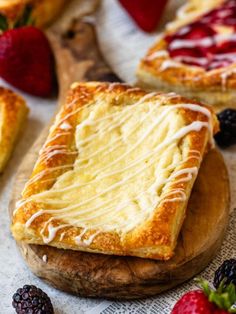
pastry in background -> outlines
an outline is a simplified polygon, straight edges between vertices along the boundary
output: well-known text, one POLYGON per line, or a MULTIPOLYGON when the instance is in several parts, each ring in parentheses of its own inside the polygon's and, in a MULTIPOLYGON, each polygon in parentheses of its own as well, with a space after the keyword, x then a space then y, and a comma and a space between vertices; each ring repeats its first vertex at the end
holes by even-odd
POLYGON ((28 113, 28 109, 25 102, 23 98, 15 93, 6 88, 0 87, 0 123, 1 121, 0 128, 0 172, 3 172, 7 162, 9 159, 14 148, 15 144, 20 132, 24 125, 28 113))
POLYGON ((236 1, 230 0, 211 0, 207 1, 203 0, 190 0, 178 11, 176 21, 168 25, 165 31, 158 39, 156 43, 150 48, 146 55, 142 60, 138 68, 137 74, 140 85, 155 90, 174 91, 188 97, 200 100, 209 104, 214 105, 218 110, 221 107, 236 107, 236 40, 235 36, 236 26, 236 1))
POLYGON ((55 19, 60 13, 66 4, 70 2, 70 0, 0 0, 0 13, 5 16, 7 16, 10 24, 14 24, 22 14, 24 12, 26 5, 32 6, 33 11, 32 18, 35 22, 35 26, 42 27, 47 25, 55 19))
POLYGON ((56 117, 44 146, 40 151, 39 156, 30 179, 26 185, 13 216, 12 232, 16 240, 43 245, 50 245, 59 248, 118 255, 129 255, 147 258, 167 260, 173 256, 179 232, 182 226, 186 213, 187 204, 204 155, 211 147, 213 135, 218 129, 218 123, 212 109, 174 94, 148 93, 138 88, 118 83, 107 83, 92 82, 73 84, 65 103, 56 117))

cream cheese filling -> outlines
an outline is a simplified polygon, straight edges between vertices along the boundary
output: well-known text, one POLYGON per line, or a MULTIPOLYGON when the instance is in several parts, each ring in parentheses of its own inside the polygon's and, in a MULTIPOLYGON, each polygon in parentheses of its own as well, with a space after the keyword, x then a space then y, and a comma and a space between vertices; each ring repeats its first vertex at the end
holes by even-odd
MULTIPOLYGON (((180 182, 187 182, 197 175, 198 167, 178 169, 188 158, 195 158, 200 162, 201 154, 197 151, 191 151, 189 157, 189 150, 178 144, 190 131, 199 131, 205 126, 211 133, 210 113, 208 109, 193 104, 163 105, 161 101, 149 102, 147 96, 136 104, 124 106, 116 106, 111 103, 97 102, 82 109, 81 122, 77 125, 75 134, 76 152, 77 156, 72 169, 59 176, 51 189, 32 196, 24 202, 33 201, 43 204, 42 209, 31 217, 26 223, 26 227, 30 227, 31 223, 40 216, 49 212, 52 216, 45 224, 42 233, 45 243, 52 241, 57 231, 67 226, 74 226, 84 228, 83 232, 76 240, 79 245, 83 236, 87 230, 97 230, 93 237, 86 241, 88 245, 100 231, 115 231, 120 234, 129 232, 144 221, 150 218, 160 202, 186 200, 185 190, 177 189, 168 192, 168 188, 173 180, 180 182), (187 124, 179 112, 180 108, 186 108, 203 113, 208 117, 208 122, 197 121, 187 124), (58 219, 62 220, 64 224, 54 227, 52 222, 58 219)), ((57 146, 55 152, 61 149, 57 146)))

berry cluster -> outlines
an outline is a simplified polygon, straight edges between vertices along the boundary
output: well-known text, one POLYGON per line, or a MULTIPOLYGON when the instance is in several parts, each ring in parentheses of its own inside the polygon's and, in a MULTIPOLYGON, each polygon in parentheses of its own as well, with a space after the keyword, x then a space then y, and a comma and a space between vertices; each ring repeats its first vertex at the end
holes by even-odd
POLYGON ((221 314, 236 313, 236 309, 234 307, 236 300, 236 259, 231 259, 226 261, 216 270, 214 278, 214 285, 216 290, 211 289, 207 281, 203 280, 197 280, 201 287, 201 289, 191 291, 182 296, 180 300, 176 303, 171 313, 172 314, 221 314))
POLYGON ((22 288, 19 288, 13 296, 13 299, 12 304, 18 314, 52 314, 54 313, 52 304, 47 294, 45 293, 40 289, 32 285, 26 285, 22 288))

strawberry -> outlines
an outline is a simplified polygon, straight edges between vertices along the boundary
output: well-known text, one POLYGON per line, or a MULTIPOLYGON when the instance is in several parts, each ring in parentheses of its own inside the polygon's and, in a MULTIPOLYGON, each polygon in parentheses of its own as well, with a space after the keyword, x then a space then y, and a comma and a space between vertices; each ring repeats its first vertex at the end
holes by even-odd
POLYGON ((233 308, 233 305, 236 301, 236 289, 235 285, 231 283, 227 286, 224 285, 225 281, 223 280, 218 289, 214 290, 210 289, 207 281, 203 280, 198 280, 202 287, 202 289, 200 289, 188 292, 182 296, 178 302, 175 305, 170 314, 221 314, 236 313, 236 309, 233 308))
POLYGON ((209 302, 207 297, 203 292, 202 290, 195 290, 189 292, 182 296, 182 297, 175 305, 171 313, 172 314, 212 314, 215 308, 214 304, 209 302))
POLYGON ((52 93, 53 85, 53 55, 48 40, 42 31, 32 26, 23 26, 23 22, 22 19, 16 23, 15 28, 11 29, 8 29, 7 20, 2 16, 0 16, 0 28, 2 25, 2 33, 0 36, 0 76, 14 86, 24 91, 37 96, 46 97, 52 93))
POLYGON ((140 28, 147 32, 151 32, 154 31, 158 24, 168 0, 119 0, 121 4, 126 10, 129 14, 134 20, 140 28))
POLYGON ((196 23, 192 23, 192 24, 189 31, 184 37, 185 39, 189 39, 193 40, 202 39, 207 37, 210 38, 216 34, 216 32, 209 26, 200 22, 194 22, 196 23))

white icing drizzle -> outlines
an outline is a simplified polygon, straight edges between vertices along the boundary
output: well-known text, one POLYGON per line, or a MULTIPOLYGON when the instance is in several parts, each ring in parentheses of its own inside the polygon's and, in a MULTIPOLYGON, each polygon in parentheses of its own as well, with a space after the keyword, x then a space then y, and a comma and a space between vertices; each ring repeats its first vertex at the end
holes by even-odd
POLYGON ((161 72, 166 70, 170 68, 175 68, 182 67, 183 65, 176 61, 170 60, 172 59, 168 59, 163 61, 159 70, 161 72))
MULTIPOLYGON (((190 168, 180 170, 173 174, 168 179, 164 179, 157 184, 153 184, 149 189, 141 193, 137 194, 135 198, 140 199, 146 192, 156 193, 156 192, 160 186, 169 182, 175 178, 181 175, 185 174, 188 176, 175 181, 175 183, 182 183, 187 182, 192 179, 193 175, 197 175, 197 168, 196 167, 190 168)), ((86 210, 81 210, 80 213, 81 215, 89 213, 95 211, 99 210, 96 214, 90 217, 84 219, 80 219, 80 224, 88 221, 95 218, 101 217, 104 213, 108 213, 113 212, 113 217, 121 209, 125 206, 129 204, 130 200, 122 203, 119 208, 114 211, 114 207, 110 206, 100 209, 100 205, 93 208, 89 208, 86 210)), ((65 208, 61 210, 57 210, 57 217, 58 219, 62 219, 68 217, 72 217, 77 215, 77 213, 65 213, 65 208), (61 212, 65 214, 58 215, 61 212)), ((37 213, 30 218, 27 223, 28 228, 32 222, 38 217, 42 215, 42 212, 37 213)), ((192 158, 196 159, 200 162, 200 157, 192 155, 190 155, 183 163, 192 158)), ((43 213, 46 214, 53 214, 56 210, 44 210, 43 213)), ((103 207, 108 204, 112 201, 110 200, 103 203, 103 207)), ((94 226, 98 227, 104 224, 104 220, 103 222, 95 225, 94 226)), ((45 226, 43 232, 46 226, 50 222, 54 219, 52 217, 45 226)), ((176 194, 180 189, 176 189, 172 194, 176 194)), ((121 195, 117 195, 116 199, 120 199, 121 195)), ((159 171, 158 175, 162 174, 159 171)), ((160 198, 158 196, 157 200, 160 198)), ((166 198, 167 194, 164 197, 166 198)), ((164 200, 168 201, 169 199, 164 200)))
POLYGON ((215 41, 215 43, 219 43, 226 40, 235 41, 236 41, 236 34, 216 34, 216 35, 199 39, 177 39, 170 43, 169 47, 172 49, 187 48, 202 47, 210 47, 215 41))
MULTIPOLYGON (((183 104, 162 106, 162 102, 167 99, 159 97, 155 104, 148 100, 154 97, 155 93, 150 93, 134 104, 126 107, 119 112, 115 111, 102 117, 96 118, 96 108, 89 112, 87 117, 76 127, 76 146, 79 153, 79 159, 72 165, 53 167, 36 174, 28 183, 28 185, 42 179, 46 173, 62 169, 68 169, 65 173, 58 177, 56 183, 50 190, 39 193, 17 203, 17 210, 30 201, 40 204, 41 209, 33 214, 26 223, 24 227, 28 228, 39 217, 48 213, 52 217, 45 223, 41 233, 44 243, 48 244, 54 239, 58 231, 70 226, 74 226, 83 229, 74 240, 80 246, 89 246, 100 232, 112 230, 120 231, 120 225, 126 231, 130 231, 141 222, 152 215, 154 209, 162 202, 170 202, 185 201, 187 197, 182 186, 197 176, 198 167, 201 161, 201 153, 196 150, 192 150, 183 158, 179 151, 178 142, 191 132, 198 132, 204 128, 209 130, 209 138, 212 138, 212 124, 210 111, 206 108, 192 104, 183 104), (182 109, 186 109, 204 114, 208 121, 194 121, 175 130, 168 129, 164 131, 166 122, 178 116, 174 113, 182 109), (94 166, 93 175, 88 181, 68 181, 68 184, 62 184, 71 173, 76 172, 73 176, 68 178, 77 178, 77 173, 86 176, 87 170, 94 166), (135 183, 144 173, 154 170, 154 174, 146 179, 144 188, 136 191, 135 183), (121 152, 97 168, 93 160, 110 158, 108 152, 121 152), (126 129, 139 107, 144 111, 137 121, 126 129), (90 196, 77 200, 77 191, 82 194, 84 189, 94 191, 90 196), (99 141, 107 134, 109 140, 109 135, 114 133, 117 137, 99 146, 99 141), (146 142, 152 145, 150 150, 138 153, 140 148, 146 142), (128 197, 124 197, 124 190, 134 183, 133 190, 128 197), (85 138, 80 136, 88 128, 92 128, 93 132, 85 138), (132 145, 128 143, 140 128, 141 131, 138 138, 133 141, 132 145), (138 211, 134 211, 134 219, 127 219, 126 215, 137 207, 138 211), (193 160, 193 166, 189 168, 183 167, 188 160, 193 160), (107 186, 99 190, 99 182, 107 182, 107 186), (163 127, 163 138, 159 139, 159 133, 155 133, 163 127), (97 143, 97 150, 93 151, 92 142, 97 143), (173 181, 180 187, 170 188, 173 181), (84 160, 89 160, 90 164, 80 164, 84 160), (58 225, 58 220, 65 223, 58 225), (129 145, 125 150, 123 145, 129 145), (114 177, 119 179, 113 180, 114 177), (118 134, 116 130, 120 130, 118 134), (97 227, 96 231, 92 232, 97 227)), ((48 140, 44 152, 41 157, 43 160, 59 154, 77 154, 77 150, 69 153, 63 145, 48 145, 53 140, 48 140)), ((59 239, 63 240, 65 233, 63 229, 59 239)), ((58 119, 58 126, 62 123, 62 119, 58 119)), ((175 93, 167 96, 176 97, 175 93)))
POLYGON ((188 33, 190 29, 190 27, 188 26, 184 26, 186 27, 182 27, 178 32, 179 35, 182 36, 188 33))
POLYGON ((235 62, 236 60, 236 54, 231 52, 232 53, 226 53, 216 54, 215 57, 216 59, 221 60, 226 58, 230 58, 234 60, 235 62))
MULTIPOLYGON (((43 210, 40 210, 33 215, 31 217, 26 223, 25 226, 26 228, 30 227, 31 224, 36 218, 41 216, 44 212, 43 210)), ((27 203, 23 201, 21 205, 21 206, 25 203, 27 203)))
POLYGON ((80 234, 79 236, 75 237, 75 242, 80 246, 90 246, 96 237, 100 232, 99 230, 92 234, 86 239, 83 239, 84 236, 88 230, 88 229, 85 228, 80 234))
POLYGON ((133 92, 140 91, 140 88, 138 87, 133 87, 128 89, 129 93, 133 92))
POLYGON ((171 175, 167 182, 170 181, 171 181, 171 179, 175 178, 184 174, 186 174, 187 175, 183 178, 175 181, 177 183, 181 183, 190 181, 193 177, 194 176, 196 176, 198 172, 198 168, 197 167, 193 167, 191 168, 185 168, 175 172, 171 175))
POLYGON ((70 135, 70 132, 62 132, 58 134, 57 134, 53 137, 49 139, 46 141, 46 145, 48 145, 48 144, 62 136, 69 135, 70 135))
POLYGON ((65 232, 62 232, 60 235, 59 241, 61 242, 63 239, 65 235, 65 232))
POLYGON ((226 89, 227 83, 228 78, 232 76, 234 74, 236 74, 236 70, 235 68, 232 68, 228 69, 221 73, 222 87, 223 91, 227 90, 226 89))
POLYGON ((78 245, 83 245, 83 243, 82 239, 86 232, 87 232, 87 228, 83 228, 85 229, 80 233, 80 235, 75 237, 75 240, 78 245))
POLYGON ((42 157, 41 161, 46 162, 50 159, 56 155, 76 155, 79 153, 76 151, 69 151, 61 149, 62 150, 57 149, 59 150, 53 150, 50 152, 48 151, 43 154, 42 157))
POLYGON ((60 125, 60 129, 67 130, 71 129, 72 127, 68 122, 65 121, 60 125))
MULTIPOLYGON (((192 21, 203 15, 213 9, 215 5, 213 0, 209 5, 208 1, 205 1, 207 5, 202 6, 201 5, 197 11, 197 8, 193 6, 192 7, 192 2, 190 1, 180 7, 177 11, 177 17, 176 21, 172 22, 169 22, 167 25, 167 29, 171 30, 174 29, 179 28, 184 21, 184 23, 185 25, 187 21, 192 21)), ((187 25, 186 28, 188 27, 187 25)))
MULTIPOLYGON (((114 145, 115 143, 119 141, 119 138, 118 138, 112 142, 105 145, 98 150, 86 156, 86 158, 80 158, 79 162, 84 162, 82 161, 87 160, 106 150, 109 148, 109 154, 110 153, 114 150, 118 148, 120 148, 118 147, 123 144, 121 142, 120 144, 120 145, 114 145), (113 147, 111 148, 108 147, 113 147)), ((127 135, 131 135, 143 121, 153 113, 153 110, 150 110, 143 118, 139 120, 139 121, 135 127, 135 128, 129 130, 129 131, 127 135)), ((84 165, 86 166, 81 166, 84 168, 90 166, 88 165, 84 165)), ((120 122, 123 122, 123 120, 120 120, 120 122)), ((88 147, 89 143, 87 146, 88 147)), ((104 131, 103 133, 105 133, 104 131)), ((82 144, 81 142, 80 144, 82 144)), ((90 138, 91 140, 91 137, 90 138)))
POLYGON ((186 3, 177 10, 177 17, 180 19, 185 19, 188 15, 189 17, 189 13, 188 11, 189 7, 189 3, 186 3))
MULTIPOLYGON (((69 190, 73 188, 77 188, 88 184, 95 183, 100 180, 108 176, 116 174, 125 170, 129 169, 144 159, 149 158, 156 153, 165 146, 171 143, 170 139, 169 141, 165 141, 160 145, 156 149, 140 158, 136 159, 136 161, 123 168, 100 176, 95 180, 91 181, 88 183, 80 185, 69 186, 68 188, 59 190, 59 192, 64 192, 69 190)), ((133 150, 134 150, 136 146, 143 142, 147 135, 150 131, 156 125, 151 125, 151 127, 130 150, 127 151, 117 159, 112 161, 109 165, 99 169, 100 173, 108 167, 116 163, 127 155, 133 150)), ((181 131, 176 133, 172 140, 175 140, 184 136, 189 132, 189 127, 191 130, 191 124, 187 127, 182 129, 181 131)), ((200 106, 191 104, 183 104, 181 105, 176 105, 175 108, 183 108, 190 109, 194 111, 199 111, 200 106)), ((204 126, 209 128, 209 124, 204 122, 195 121, 193 123, 198 131, 204 126)), ((155 124, 160 122, 166 114, 174 108, 171 106, 166 106, 166 110, 160 115, 155 124)), ((201 112, 209 118, 210 118, 210 113, 208 109, 201 107, 201 112)), ((210 133, 210 138, 212 135, 212 129, 209 129, 210 133)), ((80 168, 85 168, 88 166, 81 166, 80 168)), ((137 173, 134 173, 130 176, 132 177, 137 173)), ((141 172, 139 168, 137 174, 141 172)), ((116 149, 119 147, 115 146, 114 148, 116 149)), ((147 167, 144 165, 144 169, 147 167)), ((95 176, 99 174, 95 173, 95 176)), ((122 181, 122 185, 123 183, 125 181, 122 181)), ((37 195, 38 198, 40 194, 37 195)), ((44 195, 44 193, 40 193, 42 194, 44 195)))
POLYGON ((169 55, 168 51, 166 50, 158 50, 160 51, 155 51, 144 59, 149 60, 151 60, 149 61, 162 57, 168 57, 169 55))
MULTIPOLYGON (((196 58, 192 56, 183 56, 179 55, 181 56, 177 56, 176 55, 175 60, 179 62, 185 61, 190 62, 196 62, 200 65, 203 66, 207 65, 208 61, 206 58, 199 58, 201 57, 196 58)), ((191 67, 196 67, 193 65, 191 65, 191 67)))
MULTIPOLYGON (((69 164, 65 165, 56 167, 52 167, 44 170, 34 176, 26 183, 25 188, 39 180, 46 174, 50 172, 52 172, 58 170, 67 169, 73 167, 73 164, 69 164)), ((53 179, 48 179, 51 180, 53 179)))
MULTIPOLYGON (((47 145, 52 141, 61 136, 70 134, 70 132, 65 132, 59 134, 48 140, 46 142, 41 150, 41 156, 45 156, 46 157, 40 159, 40 162, 45 161, 52 157, 56 154, 68 154, 73 155, 78 153, 77 151, 73 152, 68 152, 65 150, 54 150, 57 148, 63 148, 67 146, 63 145, 54 145, 47 147, 45 146, 47 145), (53 151, 49 154, 48 152, 49 150, 53 151)), ((38 174, 32 178, 27 182, 26 186, 28 186, 34 183, 42 178, 42 176, 46 175, 48 172, 52 172, 64 168, 68 168, 74 166, 72 165, 65 165, 63 166, 57 167, 53 167, 44 171, 42 171, 38 176, 38 174)), ((127 119, 126 115, 124 120, 121 120, 121 119, 120 115, 124 113, 119 113, 119 112, 112 115, 108 115, 103 118, 97 120, 96 122, 100 122, 112 117, 117 116, 119 123, 112 127, 108 129, 104 128, 105 129, 100 131, 100 134, 105 132, 110 131, 122 122, 123 122, 127 119)), ((135 105, 137 105, 152 98, 156 93, 154 92, 146 95, 141 98, 135 105)), ((82 143, 84 144, 90 141, 95 136, 91 136, 91 137, 82 143)), ((132 107, 133 106, 129 106, 123 111, 131 111, 132 107)), ((103 147, 100 151, 96 151, 95 154, 96 154, 107 148, 103 147)), ((42 181, 44 182, 51 181, 54 179, 52 178, 53 179, 49 179, 42 181)), ((93 154, 92 154, 85 159, 91 158, 93 154)), ((113 145, 113 143, 109 143, 108 146, 113 145)), ((134 88, 130 90, 137 90, 134 88)), ((59 120, 59 125, 61 122, 61 120, 59 120)), ((83 162, 83 159, 79 160, 83 162)), ((76 110, 76 114, 77 112, 79 110, 76 110)), ((82 125, 85 126, 85 123, 82 125)))
POLYGON ((181 202, 185 201, 187 198, 184 190, 180 188, 170 192, 164 195, 162 201, 161 199, 161 203, 178 202, 180 201, 181 202), (176 197, 171 197, 174 195, 176 197), (175 195, 178 194, 178 196, 175 195))
POLYGON ((48 259, 47 255, 43 255, 42 259, 44 263, 47 263, 48 259))
POLYGON ((41 155, 45 154, 49 151, 52 151, 58 149, 65 149, 68 147, 65 145, 51 145, 48 147, 45 146, 40 149, 39 154, 41 155))
POLYGON ((58 231, 66 227, 71 226, 67 224, 60 225, 56 227, 52 226, 49 222, 47 229, 48 230, 48 234, 49 235, 45 236, 42 231, 41 233, 42 237, 45 244, 49 244, 55 237, 58 231))

